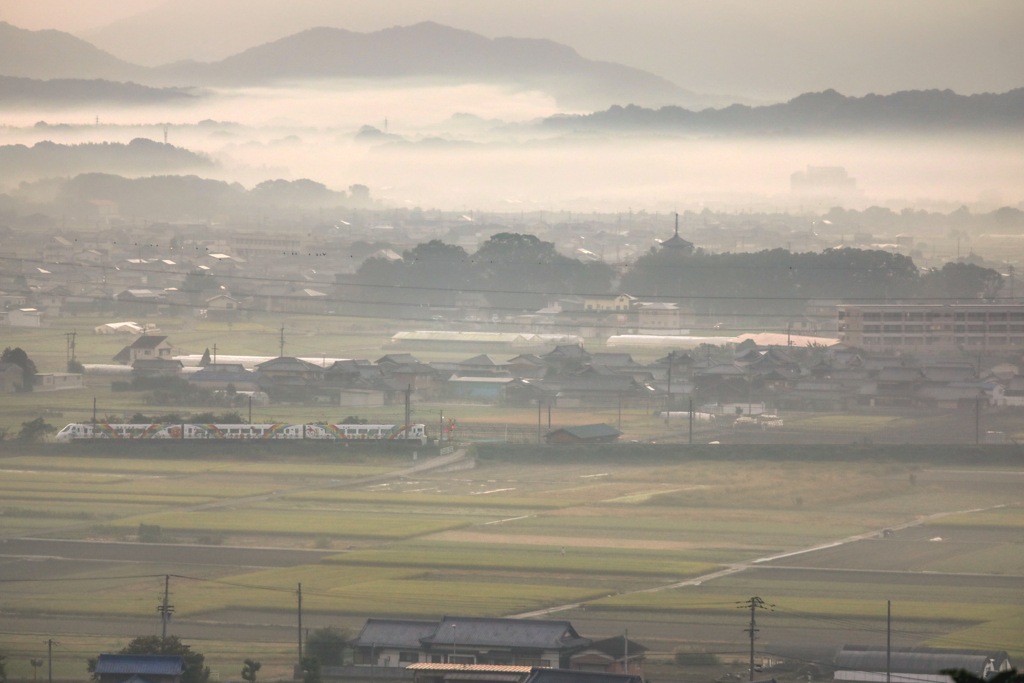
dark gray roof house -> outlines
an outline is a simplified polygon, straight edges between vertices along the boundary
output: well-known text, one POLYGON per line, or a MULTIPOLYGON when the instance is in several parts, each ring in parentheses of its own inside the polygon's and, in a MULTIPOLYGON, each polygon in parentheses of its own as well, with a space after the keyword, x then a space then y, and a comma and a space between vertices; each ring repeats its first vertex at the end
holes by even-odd
POLYGON ((405 666, 416 663, 446 663, 557 667, 567 664, 570 655, 590 644, 592 640, 580 636, 568 621, 461 617, 445 617, 440 621, 369 619, 357 638, 349 642, 356 653, 356 663, 383 666, 405 666))
POLYGON ((437 631, 438 621, 405 620, 389 619, 368 619, 358 636, 349 643, 352 648, 373 647, 391 647, 415 649, 422 647, 422 640, 431 636, 437 631))
POLYGON ((176 655, 152 655, 100 654, 97 659, 95 672, 101 683, 125 683, 130 680, 139 683, 179 683, 184 667, 183 657, 176 655))
POLYGON ((424 639, 424 643, 446 646, 450 645, 452 632, 456 633, 457 643, 469 646, 493 646, 549 650, 559 650, 578 647, 589 644, 591 640, 580 637, 569 622, 562 621, 463 617, 444 617, 434 634, 424 639))

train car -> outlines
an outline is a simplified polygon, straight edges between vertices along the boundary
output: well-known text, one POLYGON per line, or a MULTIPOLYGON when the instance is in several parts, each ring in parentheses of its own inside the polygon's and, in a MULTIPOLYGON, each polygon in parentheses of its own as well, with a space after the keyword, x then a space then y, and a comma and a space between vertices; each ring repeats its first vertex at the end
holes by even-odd
POLYGON ((69 424, 56 435, 56 442, 69 442, 77 440, 117 439, 221 440, 390 440, 427 442, 426 428, 424 424, 404 425, 294 424, 94 424, 69 424))
POLYGON ((375 440, 413 440, 425 444, 427 440, 425 424, 404 425, 384 425, 326 424, 305 424, 306 439, 325 440, 375 440))
POLYGON ((129 424, 87 423, 85 424, 70 424, 65 427, 56 435, 55 440, 59 442, 67 442, 79 439, 180 439, 182 424, 129 424))

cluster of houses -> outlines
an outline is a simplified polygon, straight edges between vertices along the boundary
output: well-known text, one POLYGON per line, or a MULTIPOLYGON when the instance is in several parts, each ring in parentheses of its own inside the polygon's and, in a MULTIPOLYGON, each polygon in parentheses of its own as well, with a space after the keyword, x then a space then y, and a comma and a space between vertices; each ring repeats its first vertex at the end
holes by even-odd
MULTIPOLYGON (((595 639, 581 636, 568 621, 447 616, 439 620, 368 619, 358 636, 346 644, 352 658, 344 657, 346 664, 321 667, 321 677, 331 680, 436 683, 644 683, 647 647, 624 636, 595 639)), ((985 681, 1013 668, 1006 651, 920 647, 880 647, 845 645, 828 661, 816 662, 819 667, 833 670, 832 680, 905 683, 953 683, 943 670, 962 669, 985 681)), ((95 675, 100 683, 180 683, 186 667, 181 656, 102 654, 96 660, 95 675)), ((295 678, 302 678, 302 668, 296 667, 295 678)), ((757 683, 774 683, 774 679, 763 679, 757 683)))
POLYGON ((274 402, 321 402, 335 405, 374 407, 404 402, 407 394, 416 401, 446 400, 521 406, 540 405, 561 408, 612 408, 624 406, 677 410, 699 409, 703 412, 748 415, 779 410, 840 412, 860 408, 912 407, 931 408, 973 407, 979 400, 990 406, 1024 406, 1024 380, 1015 364, 1003 363, 982 369, 970 360, 915 361, 909 356, 871 353, 842 344, 825 349, 748 345, 730 356, 674 350, 649 363, 636 362, 630 353, 587 351, 582 344, 562 344, 540 354, 522 353, 513 357, 479 354, 460 361, 425 362, 409 353, 391 353, 376 359, 321 360, 287 356, 226 362, 211 361, 200 367, 185 367, 165 335, 142 335, 116 355, 113 362, 130 366, 136 376, 177 375, 211 391, 263 392, 274 402))

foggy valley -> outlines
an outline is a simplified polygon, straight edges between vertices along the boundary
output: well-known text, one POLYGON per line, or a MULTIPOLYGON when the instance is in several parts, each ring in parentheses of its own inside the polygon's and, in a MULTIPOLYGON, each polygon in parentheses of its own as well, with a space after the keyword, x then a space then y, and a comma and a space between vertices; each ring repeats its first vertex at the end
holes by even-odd
POLYGON ((792 683, 823 680, 886 683, 1021 683, 1024 612, 1024 98, 1021 5, 857 2, 549 2, 140 0, 0 2, 0 682, 201 683, 284 679, 312 683, 792 683))

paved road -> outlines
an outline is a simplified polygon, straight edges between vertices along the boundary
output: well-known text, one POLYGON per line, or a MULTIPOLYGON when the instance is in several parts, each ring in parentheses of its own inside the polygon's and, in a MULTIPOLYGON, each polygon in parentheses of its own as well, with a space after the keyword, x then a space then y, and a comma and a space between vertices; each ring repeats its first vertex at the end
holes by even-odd
MULTIPOLYGON (((802 549, 732 564, 718 571, 682 581, 646 589, 623 593, 622 595, 657 592, 689 586, 696 586, 708 581, 739 573, 771 562, 815 552, 871 538, 877 537, 883 530, 878 529, 839 540, 802 549)), ((1003 504, 986 508, 938 513, 919 518, 908 522, 888 527, 893 532, 921 525, 929 521, 952 515, 988 510, 1005 507, 1003 504)), ((515 615, 508 618, 540 618, 554 613, 581 608, 583 603, 573 603, 515 615)))
MULTIPOLYGON (((207 503, 185 506, 174 506, 140 515, 132 515, 116 520, 108 520, 108 522, 118 521, 167 512, 189 512, 204 511, 262 502, 301 493, 357 487, 383 482, 453 465, 464 459, 468 451, 464 447, 450 454, 426 460, 414 466, 385 474, 340 480, 329 480, 324 483, 279 490, 264 494, 219 500, 207 503)), ((0 536, 0 542, 31 537, 36 537, 89 528, 95 525, 94 521, 77 524, 0 536)))

